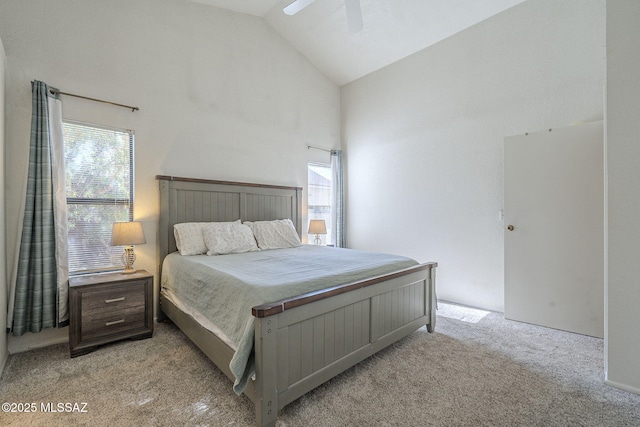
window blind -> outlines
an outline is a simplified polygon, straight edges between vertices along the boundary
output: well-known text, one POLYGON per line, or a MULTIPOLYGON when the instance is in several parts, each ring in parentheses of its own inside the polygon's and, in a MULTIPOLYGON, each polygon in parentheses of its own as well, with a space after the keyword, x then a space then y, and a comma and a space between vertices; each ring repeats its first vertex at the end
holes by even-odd
MULTIPOLYGON (((319 236, 326 242, 323 244, 333 244, 334 240, 331 231, 332 207, 332 195, 331 191, 332 187, 332 174, 330 165, 309 162, 308 165, 308 189, 307 196, 309 220, 324 220, 326 225, 327 232, 326 236, 319 236)), ((309 243, 314 240, 316 234, 308 234, 307 236, 309 243)))
POLYGON ((110 246, 111 230, 114 222, 129 221, 133 220, 134 168, 134 132, 130 130, 112 128, 76 122, 64 121, 63 128, 67 206, 69 267, 70 274, 102 270, 110 270, 122 267, 121 256, 124 248, 110 246))

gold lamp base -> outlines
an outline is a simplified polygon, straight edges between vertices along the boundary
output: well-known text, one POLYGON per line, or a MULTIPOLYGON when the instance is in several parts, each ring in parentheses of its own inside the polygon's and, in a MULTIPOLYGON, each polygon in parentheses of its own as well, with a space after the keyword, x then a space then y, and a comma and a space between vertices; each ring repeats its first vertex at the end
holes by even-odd
POLYGON ((125 269, 120 274, 132 274, 138 271, 132 267, 134 263, 136 258, 134 251, 133 246, 126 246, 122 255, 122 259, 124 266, 125 264, 125 269))

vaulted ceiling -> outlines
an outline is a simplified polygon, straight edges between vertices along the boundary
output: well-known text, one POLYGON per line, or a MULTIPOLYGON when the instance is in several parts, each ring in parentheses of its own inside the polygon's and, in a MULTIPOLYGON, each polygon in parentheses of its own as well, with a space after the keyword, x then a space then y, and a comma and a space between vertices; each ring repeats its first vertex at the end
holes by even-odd
POLYGON ((195 2, 261 17, 336 84, 341 86, 408 56, 524 1, 520 0, 360 0, 364 28, 353 35, 348 30, 344 0, 317 0, 300 12, 292 16, 284 14, 282 9, 294 0, 189 0, 195 2))

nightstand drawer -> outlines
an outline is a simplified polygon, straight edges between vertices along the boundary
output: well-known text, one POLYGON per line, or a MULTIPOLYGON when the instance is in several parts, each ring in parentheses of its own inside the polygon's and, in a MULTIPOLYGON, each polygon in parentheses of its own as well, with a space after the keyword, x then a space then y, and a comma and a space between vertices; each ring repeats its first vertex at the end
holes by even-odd
POLYGON ((123 310, 117 313, 105 313, 101 316, 95 317, 84 316, 82 320, 81 333, 81 340, 87 340, 98 337, 102 337, 138 328, 145 328, 145 309, 144 305, 140 307, 134 307, 128 310, 123 310))
POLYGON ((115 286, 105 286, 105 289, 94 290, 82 293, 81 302, 83 317, 88 316, 92 317, 107 314, 113 314, 121 310, 126 311, 136 307, 141 307, 144 312, 145 300, 144 281, 137 281, 129 283, 115 286))

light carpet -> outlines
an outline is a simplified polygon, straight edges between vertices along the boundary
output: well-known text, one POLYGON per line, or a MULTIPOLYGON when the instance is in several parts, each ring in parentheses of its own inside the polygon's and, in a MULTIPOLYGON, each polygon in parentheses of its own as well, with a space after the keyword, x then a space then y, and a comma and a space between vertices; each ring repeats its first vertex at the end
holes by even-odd
MULTIPOLYGON (((474 313, 441 303, 435 334, 428 334, 424 328, 350 369, 284 408, 279 415, 277 426, 640 426, 640 396, 609 387, 603 383, 603 340, 506 320, 498 313, 474 313)), ((0 425, 162 426, 250 426, 255 424, 254 406, 246 397, 233 394, 229 380, 172 324, 157 324, 153 338, 140 341, 124 341, 104 346, 90 354, 70 359, 67 345, 58 345, 10 356, 0 382, 0 401, 35 405, 37 411, 30 413, 0 413, 0 425), (59 408, 58 403, 86 403, 85 412, 47 412, 42 410, 59 408)), ((76 409, 72 404, 61 409, 76 409)))

